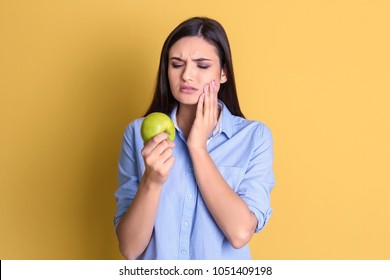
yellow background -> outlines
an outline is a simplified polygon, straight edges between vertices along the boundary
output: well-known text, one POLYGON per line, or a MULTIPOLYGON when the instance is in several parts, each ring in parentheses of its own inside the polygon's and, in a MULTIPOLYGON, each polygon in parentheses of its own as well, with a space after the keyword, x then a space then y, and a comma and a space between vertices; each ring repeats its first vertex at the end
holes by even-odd
POLYGON ((266 228, 254 237, 250 244, 255 259, 390 259, 390 147, 390 50, 390 1, 368 0, 292 1, 288 0, 258 1, 102 1, 0 0, 0 259, 121 259, 113 229, 118 154, 124 128, 131 120, 143 114, 151 100, 161 46, 169 32, 182 20, 198 15, 213 17, 223 24, 230 38, 241 105, 247 118, 263 121, 272 129, 275 142, 275 170, 277 183, 272 194, 273 214, 266 228))

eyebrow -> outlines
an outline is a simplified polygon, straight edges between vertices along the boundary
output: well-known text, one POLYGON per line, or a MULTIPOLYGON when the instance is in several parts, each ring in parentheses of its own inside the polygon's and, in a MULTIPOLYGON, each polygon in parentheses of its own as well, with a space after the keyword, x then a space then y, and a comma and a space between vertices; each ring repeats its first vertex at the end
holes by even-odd
MULTIPOLYGON (((192 61, 197 62, 208 61, 212 61, 211 59, 205 58, 199 58, 195 59, 192 59, 192 61)), ((182 58, 178 57, 171 57, 170 60, 173 60, 184 61, 182 58)))

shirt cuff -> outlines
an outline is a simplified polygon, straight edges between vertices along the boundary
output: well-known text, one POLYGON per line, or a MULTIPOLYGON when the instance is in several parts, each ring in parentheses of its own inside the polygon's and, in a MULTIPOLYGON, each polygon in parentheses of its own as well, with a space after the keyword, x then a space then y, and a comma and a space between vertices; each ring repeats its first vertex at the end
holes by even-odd
POLYGON ((272 208, 268 208, 265 213, 264 213, 253 207, 249 207, 250 211, 253 212, 256 217, 258 221, 255 231, 255 233, 256 233, 263 229, 264 227, 267 223, 272 213, 272 208))

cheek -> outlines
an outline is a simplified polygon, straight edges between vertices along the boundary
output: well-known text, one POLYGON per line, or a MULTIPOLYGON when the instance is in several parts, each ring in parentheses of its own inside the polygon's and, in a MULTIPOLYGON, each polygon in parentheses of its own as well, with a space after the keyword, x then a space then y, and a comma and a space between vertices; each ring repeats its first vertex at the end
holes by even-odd
POLYGON ((173 87, 176 83, 177 85, 177 74, 175 72, 171 71, 168 70, 168 81, 170 86, 173 87))
POLYGON ((221 74, 222 76, 220 69, 218 72, 217 70, 214 74, 214 80, 218 82, 218 85, 220 83, 221 79, 221 74))
POLYGON ((205 77, 204 81, 204 85, 209 84, 214 80, 216 82, 217 90, 217 92, 220 88, 221 75, 220 72, 212 72, 214 73, 210 73, 207 77, 205 77))
POLYGON ((168 79, 170 83, 173 77, 172 71, 168 70, 167 75, 168 73, 168 79))
POLYGON ((216 89, 216 93, 219 93, 220 88, 220 84, 218 83, 217 82, 216 89))
POLYGON ((205 85, 209 83, 211 83, 212 80, 216 80, 217 77, 214 72, 200 72, 198 76, 198 78, 199 82, 203 83, 205 85))

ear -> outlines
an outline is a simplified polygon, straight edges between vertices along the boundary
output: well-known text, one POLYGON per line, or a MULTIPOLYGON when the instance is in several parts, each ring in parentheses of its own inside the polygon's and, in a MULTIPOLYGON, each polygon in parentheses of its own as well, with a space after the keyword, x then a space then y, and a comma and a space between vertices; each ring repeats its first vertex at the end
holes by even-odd
POLYGON ((226 72, 226 67, 223 67, 221 71, 220 83, 222 84, 226 82, 228 78, 226 72))

